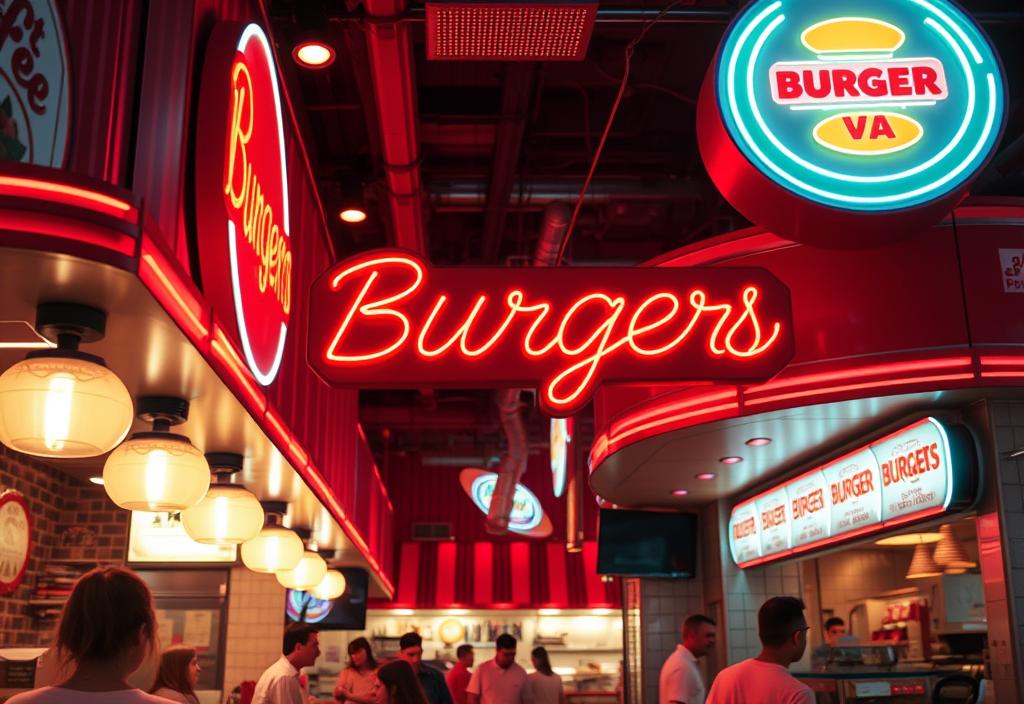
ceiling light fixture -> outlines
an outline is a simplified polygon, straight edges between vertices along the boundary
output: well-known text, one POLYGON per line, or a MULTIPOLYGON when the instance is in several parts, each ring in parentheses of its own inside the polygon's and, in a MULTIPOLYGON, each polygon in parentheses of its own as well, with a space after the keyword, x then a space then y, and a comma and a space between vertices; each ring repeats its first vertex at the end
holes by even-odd
POLYGON ((676 489, 671 492, 673 496, 684 496, 688 494, 688 490, 684 489, 676 489))
POLYGON ((914 550, 914 554, 912 560, 905 577, 907 579, 920 579, 934 577, 938 576, 942 574, 942 569, 934 562, 928 545, 922 543, 917 545, 914 550))
POLYGON ((265 525, 255 537, 241 545, 241 555, 243 563, 251 571, 268 574, 283 570, 294 568, 303 556, 303 542, 296 533, 282 525, 287 506, 284 502, 274 501, 260 502, 265 513, 265 525))
POLYGON ((767 437, 755 437, 747 440, 745 444, 752 447, 756 447, 765 446, 771 444, 772 439, 767 437))
POLYGON ((891 536, 875 541, 875 545, 886 546, 908 546, 913 545, 937 543, 942 537, 941 533, 933 532, 917 532, 891 536))
POLYGON ((88 478, 90 482, 96 485, 104 485, 104 480, 102 476, 93 476, 88 478))
POLYGON ((700 473, 695 475, 696 479, 706 481, 715 479, 717 475, 714 473, 709 472, 700 473))
POLYGON ((314 39, 307 39, 296 44, 292 52, 293 58, 298 65, 304 68, 315 69, 321 69, 326 68, 332 64, 337 56, 335 50, 326 42, 314 39))
MULTIPOLYGON (((292 568, 279 570, 276 573, 277 580, 284 588, 300 591, 308 591, 318 586, 328 572, 326 562, 315 549, 315 545, 311 545, 310 548, 304 550, 296 564, 292 568)), ((294 531, 303 542, 310 539, 311 531, 303 529, 294 531)))
POLYGON ((333 600, 341 597, 344 593, 347 587, 347 583, 343 574, 337 570, 329 569, 318 585, 312 588, 309 592, 314 598, 325 600, 333 600))
POLYGON ((235 453, 207 453, 206 458, 214 478, 204 499, 197 504, 182 512, 182 524, 187 534, 197 543, 219 545, 238 545, 255 537, 264 526, 264 512, 256 496, 242 486, 232 483, 232 476, 243 469, 243 456, 235 453))
POLYGON ((131 396, 124 384, 106 365, 103 358, 79 351, 79 344, 99 341, 105 334, 106 313, 98 309, 73 303, 44 303, 38 306, 36 328, 41 335, 58 343, 56 348, 33 351, 0 375, 0 442, 13 450, 35 456, 55 458, 73 458, 94 457, 108 452, 124 439, 130 429, 133 417, 131 396))
POLYGON ((168 431, 171 426, 183 423, 188 417, 189 401, 172 397, 143 397, 138 400, 138 418, 153 425, 151 431, 135 433, 108 456, 103 472, 105 490, 113 502, 124 509, 150 511, 179 511, 198 504, 207 493, 210 483, 210 468, 202 453, 192 445, 188 437, 168 431))
POLYGON ((738 456, 728 456, 720 458, 719 462, 723 464, 730 465, 739 463, 743 461, 743 458, 738 456))
POLYGON ((978 565, 969 559, 959 541, 954 534, 951 524, 941 525, 939 532, 942 538, 936 544, 933 556, 934 561, 948 573, 962 573, 969 569, 974 568, 978 565))
POLYGON ((367 220, 367 213, 362 207, 346 207, 339 212, 339 218, 344 222, 351 224, 358 224, 367 220))

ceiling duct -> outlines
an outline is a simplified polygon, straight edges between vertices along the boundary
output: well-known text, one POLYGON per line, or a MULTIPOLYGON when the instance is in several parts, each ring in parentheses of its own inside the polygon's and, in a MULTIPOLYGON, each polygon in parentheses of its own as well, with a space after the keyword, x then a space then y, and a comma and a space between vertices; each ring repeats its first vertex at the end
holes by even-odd
MULTIPOLYGON (((501 424, 507 438, 507 451, 499 464, 498 476, 485 524, 488 532, 499 535, 507 533, 516 486, 525 471, 528 454, 527 434, 520 411, 520 389, 508 389, 497 392, 497 402, 501 424)), ((545 267, 557 265, 560 247, 567 232, 571 211, 565 205, 555 203, 546 207, 532 266, 545 267)))
POLYGON ((585 57, 596 19, 598 3, 571 1, 555 2, 545 1, 496 3, 489 0, 464 0, 457 2, 426 2, 426 50, 428 60, 472 60, 527 61, 581 60, 585 57))

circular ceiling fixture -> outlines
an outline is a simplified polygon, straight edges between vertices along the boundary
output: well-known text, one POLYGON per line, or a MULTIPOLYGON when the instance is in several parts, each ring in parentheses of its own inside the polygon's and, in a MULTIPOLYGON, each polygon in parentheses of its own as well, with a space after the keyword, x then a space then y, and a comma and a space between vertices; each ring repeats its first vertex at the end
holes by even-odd
POLYGON ((318 585, 308 591, 314 598, 325 600, 333 600, 342 596, 347 588, 347 583, 345 577, 340 571, 331 569, 327 571, 325 575, 318 585))
POLYGON ((288 506, 283 502, 261 502, 265 515, 265 525, 255 537, 242 544, 241 553, 243 564, 253 572, 270 574, 296 567, 303 556, 303 542, 296 533, 281 524, 288 506))
POLYGON ((772 439, 767 437, 755 437, 747 440, 745 444, 752 447, 756 447, 765 446, 771 444, 772 439))
POLYGON ((56 348, 33 351, 0 375, 0 442, 16 451, 40 457, 61 458, 94 457, 108 452, 124 439, 130 429, 133 417, 131 396, 124 384, 107 366, 101 357, 79 351, 79 344, 99 341, 105 334, 106 312, 80 304, 56 302, 38 305, 36 328, 41 335, 57 344, 56 348))
POLYGON ((220 545, 238 545, 255 537, 260 531, 264 523, 264 512, 256 496, 242 486, 231 483, 232 476, 243 468, 243 455, 232 453, 207 453, 206 458, 215 479, 203 500, 182 512, 182 524, 187 534, 198 543, 220 545))
POLYGON ((344 222, 351 224, 358 224, 366 221, 368 216, 364 208, 354 206, 343 208, 339 213, 339 218, 344 222))
POLYGON ((336 52, 328 43, 313 39, 308 39, 295 45, 292 52, 293 58, 298 65, 304 68, 315 69, 321 69, 326 68, 332 64, 336 57, 336 52))
MULTIPOLYGON (((305 549, 294 567, 277 571, 276 574, 277 580, 284 588, 301 591, 308 591, 318 586, 325 577, 328 571, 326 561, 318 553, 312 545, 310 549, 305 549)), ((295 531, 301 540, 308 540, 311 532, 307 530, 295 531)))
POLYGON ((189 402, 183 399, 171 397, 143 397, 138 400, 139 418, 153 425, 152 431, 135 433, 108 456, 103 469, 104 487, 111 500, 123 509, 147 511, 179 511, 198 504, 207 493, 210 483, 210 468, 202 453, 192 445, 188 437, 168 431, 171 426, 183 423, 188 418, 189 402))

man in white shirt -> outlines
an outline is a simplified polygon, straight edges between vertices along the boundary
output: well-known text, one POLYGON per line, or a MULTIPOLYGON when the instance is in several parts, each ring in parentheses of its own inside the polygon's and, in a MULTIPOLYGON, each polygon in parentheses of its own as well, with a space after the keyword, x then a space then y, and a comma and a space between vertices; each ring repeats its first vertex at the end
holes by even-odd
POLYGON ((296 623, 289 626, 285 632, 283 642, 283 655, 261 675, 255 688, 252 704, 306 704, 306 697, 299 682, 300 669, 313 665, 320 654, 317 631, 308 624, 296 623))
POLYGON ((509 634, 501 634, 496 640, 496 654, 494 658, 482 664, 475 669, 466 690, 467 694, 467 704, 527 704, 524 697, 528 677, 525 669, 515 662, 517 640, 509 634))
POLYGON ((772 597, 763 604, 758 613, 758 629, 763 648, 757 657, 745 660, 722 670, 714 681, 706 704, 753 704, 761 702, 775 704, 815 704, 815 695, 809 687, 795 679, 788 671, 789 665, 801 659, 806 648, 808 626, 803 612, 804 602, 796 597, 772 597))
POLYGON ((716 623, 708 617, 700 614, 695 614, 688 617, 682 625, 682 641, 664 663, 659 676, 659 704, 704 704, 706 691, 703 677, 698 665, 698 658, 705 656, 715 646, 716 634, 716 623))

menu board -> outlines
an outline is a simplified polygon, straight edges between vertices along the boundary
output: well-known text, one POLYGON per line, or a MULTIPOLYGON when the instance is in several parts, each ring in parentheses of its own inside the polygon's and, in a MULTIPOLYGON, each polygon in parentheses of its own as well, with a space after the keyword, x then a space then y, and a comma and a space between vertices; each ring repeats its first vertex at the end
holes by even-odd
MULTIPOLYGON (((928 417, 745 501, 734 508, 729 521, 729 542, 733 559, 741 568, 841 540, 846 537, 882 530, 892 525, 946 510, 950 505, 955 486, 954 471, 949 433, 936 419, 928 417)), ((971 462, 965 462, 961 472, 972 471, 971 462)), ((976 486, 971 482, 964 482, 964 486, 976 486)))

